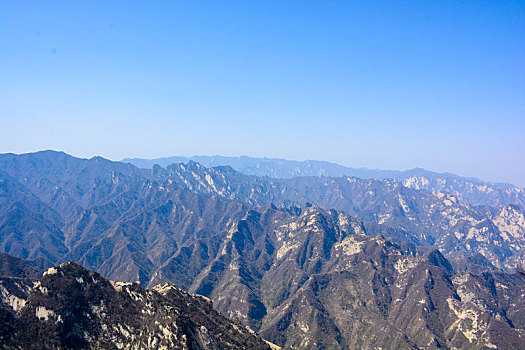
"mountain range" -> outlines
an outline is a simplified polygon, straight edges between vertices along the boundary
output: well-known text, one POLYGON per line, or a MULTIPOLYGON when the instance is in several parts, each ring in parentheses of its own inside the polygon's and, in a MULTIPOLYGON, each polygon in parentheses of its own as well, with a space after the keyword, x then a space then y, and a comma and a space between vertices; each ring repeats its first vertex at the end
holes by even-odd
POLYGON ((305 176, 314 176, 337 177, 345 176, 366 179, 392 179, 403 184, 404 186, 417 189, 424 189, 436 192, 447 192, 452 194, 468 204, 479 205, 489 205, 498 207, 508 203, 516 203, 525 209, 525 190, 520 187, 503 183, 492 183, 469 177, 463 177, 450 173, 438 173, 419 168, 404 171, 346 167, 335 163, 313 160, 299 161, 271 158, 257 158, 244 156, 236 157, 217 156, 194 156, 190 157, 178 156, 153 159, 126 158, 121 161, 132 164, 140 168, 151 169, 156 164, 164 167, 178 163, 186 163, 193 161, 208 167, 229 166, 243 174, 283 179, 305 176))
MULTIPOLYGON (((525 280, 516 271, 523 263, 525 240, 524 191, 518 187, 423 171, 391 177, 363 178, 346 175, 294 173, 292 178, 276 166, 272 171, 280 176, 254 175, 256 167, 244 174, 229 166, 207 167, 194 161, 140 168, 128 163, 110 161, 99 157, 79 159, 61 152, 45 151, 24 155, 0 154, 0 251, 25 260, 34 268, 41 271, 71 260, 112 280, 131 283, 135 281, 148 288, 171 283, 190 293, 208 297, 220 313, 256 331, 264 338, 287 349, 348 348, 523 348, 525 280)), ((78 265, 65 264, 61 267, 74 266, 74 274, 88 274, 78 265)))

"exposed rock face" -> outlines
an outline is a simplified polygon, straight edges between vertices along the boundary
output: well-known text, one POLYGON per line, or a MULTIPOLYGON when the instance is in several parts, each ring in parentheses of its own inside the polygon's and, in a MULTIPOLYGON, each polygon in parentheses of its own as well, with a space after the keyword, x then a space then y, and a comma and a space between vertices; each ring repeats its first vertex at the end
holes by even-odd
MULTIPOLYGON (((495 268, 514 270, 522 255, 524 220, 506 218, 496 215, 499 209, 468 206, 451 194, 412 189, 391 180, 367 180, 345 177, 336 178, 308 177, 282 180, 243 175, 228 167, 208 169, 197 163, 174 164, 164 169, 157 167, 149 171, 135 168, 131 165, 108 161, 98 157, 88 160, 75 158, 62 153, 47 151, 28 155, 0 155, 2 193, 0 211, 0 246, 4 252, 27 259, 39 259, 54 263, 70 260, 80 261, 86 266, 97 270, 112 278, 147 281, 157 268, 183 249, 196 249, 188 246, 195 234, 213 236, 226 227, 225 222, 239 219, 248 210, 273 203, 280 205, 314 203, 324 208, 333 208, 357 217, 370 227, 377 223, 383 225, 382 231, 405 239, 421 247, 437 248, 456 265, 463 265, 463 260, 480 254, 495 268), (120 271, 116 263, 130 259, 131 268, 120 271)), ((522 210, 518 205, 511 206, 518 213, 522 210)))
POLYGON ((325 212, 315 207, 307 207, 292 217, 272 208, 262 212, 251 212, 234 226, 216 258, 195 280, 190 289, 205 294, 214 300, 218 309, 229 316, 248 324, 274 343, 289 348, 311 349, 322 348, 461 348, 503 345, 524 346, 522 338, 525 330, 520 324, 520 313, 525 311, 522 296, 525 291, 525 283, 519 276, 500 273, 486 273, 478 276, 465 273, 455 275, 449 262, 437 250, 416 258, 407 250, 380 237, 365 236, 361 223, 337 212, 325 212), (270 222, 272 229, 263 228, 270 222), (500 286, 496 292, 492 288, 496 285, 500 286))
POLYGON ((98 349, 102 348, 137 349, 270 349, 267 344, 245 327, 233 323, 216 312, 209 301, 203 297, 191 295, 170 284, 160 285, 150 290, 142 288, 138 283, 127 283, 115 282, 102 278, 98 273, 84 269, 78 264, 70 262, 48 270, 40 281, 33 283, 26 279, 1 278, 0 285, 3 301, 0 315, 3 319, 0 335, 3 348, 41 349, 60 348, 81 348, 98 349), (12 300, 21 300, 16 305, 12 300))
POLYGON ((473 205, 487 205, 495 207, 500 207, 510 204, 516 204, 525 210, 525 189, 508 184, 486 182, 473 178, 463 177, 448 173, 437 173, 418 168, 405 171, 382 170, 361 168, 351 168, 328 162, 311 160, 303 161, 293 161, 281 159, 256 158, 250 157, 194 156, 192 157, 171 157, 148 160, 144 159, 124 159, 123 162, 134 164, 140 168, 152 168, 156 164, 166 167, 174 163, 186 163, 190 161, 195 161, 207 167, 228 166, 244 174, 260 176, 266 176, 279 179, 287 179, 296 177, 313 176, 339 177, 343 176, 356 177, 364 179, 394 179, 409 188, 428 190, 434 192, 445 192, 450 193, 464 202, 473 205))
MULTIPOLYGON (((500 208, 466 205, 454 194, 410 188, 392 180, 314 177, 275 179, 244 175, 228 167, 209 169, 195 162, 148 170, 98 158, 83 160, 52 151, 28 155, 0 155, 0 246, 3 251, 39 262, 39 266, 73 260, 114 280, 138 281, 150 287, 170 281, 188 291, 209 297, 219 311, 259 332, 272 341, 287 348, 458 348, 523 347, 523 279, 518 274, 509 274, 522 262, 524 241, 524 216, 520 205, 507 205, 500 208)), ((17 290, 3 298, 9 309, 21 311, 31 306, 33 292, 33 286, 12 278, 3 280, 4 290, 17 290)), ((155 329, 145 315, 146 329, 130 322, 129 334, 144 334, 139 338, 123 338, 107 325, 109 339, 124 344, 129 341, 146 341, 155 329)), ((30 314, 51 320, 58 313, 47 304, 35 304, 30 314)), ((159 289, 139 292, 143 302, 168 297, 159 289)), ((6 327, 18 327, 13 312, 2 312, 6 327)), ((133 299, 136 285, 129 285, 122 290, 133 299)), ((133 303, 110 288, 119 295, 116 304, 133 303)), ((115 306, 111 313, 124 311, 115 306)), ((167 332, 183 337, 170 328, 167 332)), ((154 309, 165 315, 165 309, 154 309)))
MULTIPOLYGON (((518 248, 523 245, 524 235, 519 233, 525 230, 524 221, 517 219, 507 220, 508 226, 499 226, 493 221, 500 216, 495 216, 492 210, 487 210, 462 203, 458 198, 448 193, 434 193, 424 190, 411 189, 391 180, 367 180, 345 177, 338 178, 308 177, 281 180, 243 175, 229 168, 218 168, 208 169, 194 162, 186 164, 174 164, 166 168, 165 172, 159 172, 160 177, 180 184, 195 192, 246 202, 256 206, 278 203, 284 204, 312 202, 324 208, 334 208, 355 216, 366 223, 377 223, 405 232, 403 235, 416 244, 437 248, 452 260, 460 262, 464 256, 483 255, 494 267, 512 270, 516 268, 516 262, 524 254, 518 248), (517 234, 507 235, 501 229, 511 230, 517 234)), ((522 209, 516 205, 509 205, 517 212, 522 214, 522 209)))
POLYGON ((428 190, 434 192, 443 192, 450 193, 464 202, 473 205, 486 205, 496 207, 500 207, 511 204, 517 205, 525 210, 525 189, 515 186, 509 184, 485 182, 475 179, 461 177, 450 174, 439 174, 428 172, 424 172, 421 174, 410 174, 396 175, 393 178, 401 182, 407 187, 428 190))

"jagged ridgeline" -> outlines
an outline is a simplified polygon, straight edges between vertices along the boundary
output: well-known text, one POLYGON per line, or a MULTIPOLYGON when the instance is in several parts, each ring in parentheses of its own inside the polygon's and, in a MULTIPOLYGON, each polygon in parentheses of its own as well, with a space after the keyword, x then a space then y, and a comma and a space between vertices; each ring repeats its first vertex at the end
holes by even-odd
MULTIPOLYGON (((353 176, 274 178, 243 174, 229 167, 207 168, 195 162, 142 169, 126 163, 114 162, 101 158, 79 159, 60 152, 47 151, 25 155, 0 154, 0 251, 31 261, 33 269, 42 270, 72 260, 115 281, 129 282, 138 281, 148 289, 166 283, 173 283, 188 292, 210 298, 219 312, 259 333, 262 337, 285 348, 315 349, 320 348, 525 348, 524 279, 514 271, 522 265, 525 242, 525 217, 523 213, 523 189, 508 185, 481 183, 459 177, 444 181, 426 174, 396 179, 361 179, 353 176)), ((4 298, 13 321, 20 319, 20 311, 11 311, 14 302, 4 298)), ((29 289, 24 292, 30 302, 32 293, 29 289)))
MULTIPOLYGON (((40 280, 16 277, 0 277, 0 287, 2 298, 0 309, 2 325, 0 334, 1 348, 14 349, 76 349, 85 348, 96 349, 127 348, 142 349, 149 348, 182 349, 270 349, 269 345, 247 328, 227 319, 214 310, 210 301, 203 297, 192 295, 170 284, 159 285, 152 289, 144 289, 137 283, 116 282, 103 278, 98 273, 85 269, 75 262, 69 262, 48 269, 40 280)), ((16 259, 3 256, 3 261, 16 259)))
POLYGON ((246 157, 203 156, 183 157, 179 156, 154 159, 127 158, 122 161, 126 163, 130 163, 140 168, 152 169, 156 164, 165 167, 175 163, 186 163, 190 161, 197 162, 207 167, 229 166, 242 173, 250 175, 265 176, 281 179, 310 176, 319 176, 336 177, 347 176, 365 179, 392 179, 402 182, 404 186, 417 189, 424 189, 437 192, 449 192, 466 203, 474 205, 486 205, 500 207, 510 203, 519 204, 523 209, 525 205, 525 190, 519 187, 502 183, 489 183, 473 178, 467 178, 448 173, 437 173, 418 168, 405 171, 384 170, 361 168, 351 168, 328 162, 311 160, 303 161, 293 161, 281 159, 246 157))

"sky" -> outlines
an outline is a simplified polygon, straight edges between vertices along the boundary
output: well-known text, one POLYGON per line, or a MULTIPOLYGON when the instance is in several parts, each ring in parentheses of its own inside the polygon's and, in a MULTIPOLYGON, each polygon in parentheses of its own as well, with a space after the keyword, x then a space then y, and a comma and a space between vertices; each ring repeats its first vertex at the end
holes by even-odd
POLYGON ((388 169, 408 169, 417 167, 525 186, 525 1, 226 1, 5 1, 0 1, 0 152, 25 153, 51 148, 86 158, 99 155, 116 161, 126 157, 153 158, 176 155, 243 155, 301 160, 310 159, 332 161, 346 166, 388 169))

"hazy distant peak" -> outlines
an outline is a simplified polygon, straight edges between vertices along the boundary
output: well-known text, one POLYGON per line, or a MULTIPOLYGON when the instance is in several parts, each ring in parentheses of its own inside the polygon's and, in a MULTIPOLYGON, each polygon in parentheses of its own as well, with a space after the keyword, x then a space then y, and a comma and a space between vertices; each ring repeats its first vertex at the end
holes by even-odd
MULTIPOLYGON (((138 167, 151 169, 155 163, 165 167, 175 163, 181 163, 196 162, 205 167, 210 168, 228 166, 232 168, 229 172, 236 171, 243 174, 280 179, 288 179, 307 176, 314 176, 337 177, 346 176, 351 178, 388 180, 394 183, 400 182, 406 187, 437 192, 448 192, 469 204, 478 205, 487 205, 499 207, 509 203, 514 203, 525 207, 525 189, 510 184, 486 182, 475 178, 463 177, 448 172, 442 173, 433 172, 420 167, 404 171, 398 170, 387 170, 360 168, 352 168, 329 162, 314 160, 297 161, 274 158, 258 158, 245 156, 229 157, 217 155, 211 156, 194 156, 190 157, 177 156, 154 159, 124 159, 123 162, 128 162, 138 167)), ((220 171, 227 171, 223 167, 220 171)))

